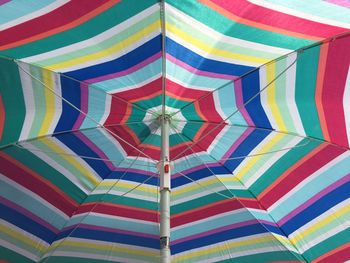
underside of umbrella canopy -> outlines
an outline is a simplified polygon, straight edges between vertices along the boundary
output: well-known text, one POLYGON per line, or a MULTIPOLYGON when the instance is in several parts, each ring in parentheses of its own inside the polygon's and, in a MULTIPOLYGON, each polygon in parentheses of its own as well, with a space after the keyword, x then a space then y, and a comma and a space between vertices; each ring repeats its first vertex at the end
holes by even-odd
POLYGON ((340 0, 234 0, 97 0, 82 1, 76 0, 0 0, 0 262, 157 262, 161 260, 161 245, 170 230, 170 262, 344 262, 350 259, 350 3, 340 0), (168 223, 164 221, 168 193, 170 197, 170 229, 161 229, 168 223), (163 179, 171 172, 170 188, 163 179))

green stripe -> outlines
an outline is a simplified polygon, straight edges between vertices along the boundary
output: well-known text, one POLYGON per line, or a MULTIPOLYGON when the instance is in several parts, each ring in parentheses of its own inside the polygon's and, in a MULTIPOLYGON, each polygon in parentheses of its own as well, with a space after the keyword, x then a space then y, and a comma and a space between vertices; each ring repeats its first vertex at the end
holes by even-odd
POLYGON ((5 262, 12 263, 30 263, 35 262, 13 251, 0 246, 0 258, 1 260, 5 260, 5 262))
POLYGON ((0 146, 15 142, 19 139, 25 117, 25 112, 26 112, 22 89, 20 77, 18 68, 17 64, 12 61, 0 59, 0 94, 2 98, 3 103, 5 112, 5 120, 2 138, 1 138, 0 142, 0 146))
POLYGON ((170 4, 185 13, 204 24, 227 36, 238 38, 249 41, 272 46, 294 50, 307 45, 314 43, 314 41, 284 35, 240 24, 227 18, 204 5, 196 1, 188 0, 179 1, 177 0, 165 0, 170 4))
POLYGON ((87 195, 76 186, 68 179, 56 170, 50 166, 30 152, 26 150, 15 147, 11 147, 4 150, 5 153, 22 163, 24 166, 28 167, 37 174, 41 177, 46 179, 54 185, 64 192, 71 198, 79 204, 87 195))
POLYGON ((306 134, 310 136, 322 139, 324 138, 322 132, 320 125, 317 109, 315 101, 315 93, 317 77, 318 66, 320 47, 318 46, 313 48, 306 50, 302 53, 298 55, 297 65, 296 80, 295 98, 297 105, 301 118, 306 134))
POLYGON ((155 0, 145 0, 141 1, 137 0, 128 0, 126 1, 122 1, 107 10, 99 15, 87 21, 79 26, 55 35, 34 42, 1 52, 3 55, 16 58, 22 58, 39 54, 88 39, 108 30, 112 27, 119 24, 154 4, 158 2, 155 0))

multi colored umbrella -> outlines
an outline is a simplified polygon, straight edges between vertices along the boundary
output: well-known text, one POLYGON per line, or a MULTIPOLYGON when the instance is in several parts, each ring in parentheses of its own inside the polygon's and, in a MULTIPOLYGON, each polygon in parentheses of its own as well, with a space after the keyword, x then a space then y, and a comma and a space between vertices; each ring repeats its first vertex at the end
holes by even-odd
POLYGON ((0 252, 0 262, 92 262, 344 262, 350 259, 350 4, 348 0, 167 0, 163 1, 149 0, 0 0, 0 252))

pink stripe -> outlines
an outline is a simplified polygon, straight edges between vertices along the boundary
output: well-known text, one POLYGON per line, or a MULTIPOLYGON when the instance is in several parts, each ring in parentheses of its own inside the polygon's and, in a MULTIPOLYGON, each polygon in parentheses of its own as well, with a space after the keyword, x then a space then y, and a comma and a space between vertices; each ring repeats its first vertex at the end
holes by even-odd
MULTIPOLYGON (((104 159, 109 159, 109 157, 98 147, 88 138, 81 132, 78 132, 76 135, 78 138, 101 158, 104 159)), ((110 170, 116 169, 115 168, 112 162, 107 161, 103 161, 107 166, 110 170)))
POLYGON ((25 216, 36 222, 41 225, 50 230, 54 233, 59 233, 59 230, 44 220, 37 216, 33 214, 29 211, 18 205, 2 197, 0 197, 0 202, 8 207, 13 209, 25 216))
POLYGON ((11 1, 12 0, 0 0, 0 5, 6 4, 7 3, 11 1))
POLYGON ((238 76, 223 74, 215 73, 204 71, 199 70, 181 61, 174 57, 169 54, 166 55, 166 56, 168 60, 181 67, 185 69, 194 74, 202 76, 217 78, 220 78, 230 80, 234 80, 238 78, 238 76))
POLYGON ((350 1, 348 0, 324 0, 324 1, 334 4, 345 7, 350 8, 350 1))
POLYGON ((228 230, 230 230, 238 228, 245 226, 251 225, 259 223, 256 219, 252 219, 254 220, 251 220, 234 224, 226 226, 225 226, 208 231, 197 234, 179 239, 176 240, 170 243, 173 245, 191 240, 196 239, 214 234, 228 230))
POLYGON ((350 181, 350 174, 347 175, 340 180, 333 184, 329 186, 307 201, 287 215, 278 222, 278 225, 282 225, 286 223, 289 220, 317 201, 340 186, 350 181))
MULTIPOLYGON (((224 159, 226 158, 230 158, 231 155, 244 140, 250 135, 253 130, 253 128, 248 128, 248 129, 244 131, 244 132, 234 143, 231 147, 222 158, 224 159)), ((242 159, 244 159, 243 157, 242 159)))
POLYGON ((95 83, 111 79, 123 76, 128 75, 144 67, 160 58, 162 56, 161 52, 158 53, 150 57, 138 64, 130 68, 129 69, 114 73, 86 80, 86 82, 91 83, 95 83))
POLYGON ((236 98, 236 103, 237 107, 244 118, 249 126, 254 126, 254 124, 247 111, 244 105, 243 98, 242 85, 242 81, 243 80, 239 79, 238 80, 234 82, 234 86, 236 98))
MULTIPOLYGON (((145 233, 130 231, 119 229, 112 228, 108 227, 92 225, 84 224, 80 224, 79 223, 78 228, 83 228, 87 229, 100 231, 114 233, 119 234, 123 234, 136 236, 149 238, 153 238, 158 239, 159 237, 159 235, 154 235, 145 233)), ((73 225, 63 229, 61 232, 66 231, 70 229, 74 229, 76 226, 77 225, 73 225)))
POLYGON ((81 83, 80 87, 81 101, 80 106, 80 110, 83 111, 79 114, 78 118, 75 123, 73 127, 73 130, 75 130, 79 129, 83 122, 86 116, 82 113, 82 112, 87 113, 88 111, 88 98, 89 88, 87 84, 85 83, 81 83))

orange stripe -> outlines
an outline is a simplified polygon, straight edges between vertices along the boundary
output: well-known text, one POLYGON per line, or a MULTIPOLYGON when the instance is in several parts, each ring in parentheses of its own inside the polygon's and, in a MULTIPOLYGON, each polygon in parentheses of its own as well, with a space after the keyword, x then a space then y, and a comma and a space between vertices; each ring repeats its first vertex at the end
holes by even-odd
POLYGON ((324 136, 325 141, 330 141, 330 138, 327 126, 327 124, 324 112, 322 101, 323 86, 325 73, 327 58, 329 43, 325 43, 324 45, 321 45, 320 52, 317 77, 316 88, 316 92, 315 96, 316 104, 318 110, 318 114, 320 121, 321 128, 324 136))
POLYGON ((307 35, 300 33, 278 28, 260 23, 245 19, 237 16, 233 14, 209 0, 199 0, 202 4, 206 5, 217 12, 238 23, 268 31, 295 37, 311 40, 319 41, 323 39, 323 38, 307 35))
POLYGON ((4 128, 5 122, 5 111, 3 103, 2 96, 0 96, 0 141, 1 141, 4 128))
POLYGON ((287 169, 277 180, 275 180, 273 184, 272 184, 263 191, 258 197, 258 199, 260 199, 264 197, 267 194, 282 181, 292 172, 297 168, 324 149, 325 148, 327 147, 327 144, 323 144, 318 147, 305 156, 292 166, 287 169))
POLYGON ((350 247, 350 243, 346 243, 348 244, 344 244, 344 245, 337 248, 333 250, 332 250, 316 259, 311 262, 313 263, 317 263, 327 258, 328 257, 329 257, 350 247))
POLYGON ((166 91, 166 95, 175 99, 178 100, 189 102, 191 102, 195 100, 192 98, 188 98, 177 95, 169 91, 166 91))
POLYGON ((119 2, 121 1, 119 0, 110 0, 110 1, 104 4, 92 11, 86 14, 78 19, 63 26, 58 27, 54 29, 44 32, 34 36, 11 43, 6 45, 0 46, 0 50, 4 50, 12 48, 32 42, 48 37, 52 35, 60 33, 64 31, 66 31, 81 24, 98 15, 114 5, 119 2))

